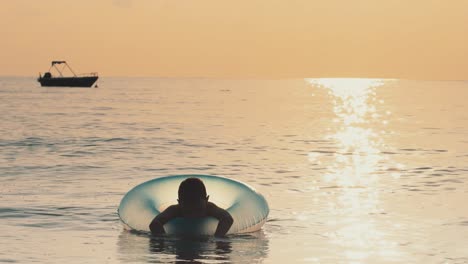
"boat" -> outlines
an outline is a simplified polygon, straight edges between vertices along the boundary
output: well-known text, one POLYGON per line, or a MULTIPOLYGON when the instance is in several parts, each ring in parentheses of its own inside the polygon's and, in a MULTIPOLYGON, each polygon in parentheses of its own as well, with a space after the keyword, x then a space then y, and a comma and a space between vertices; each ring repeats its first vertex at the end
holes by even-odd
POLYGON ((76 75, 75 73, 67 63, 66 61, 52 61, 49 70, 42 75, 39 72, 39 78, 36 80, 44 87, 90 87, 96 82, 98 78, 98 74, 95 72, 93 73, 76 75), (65 69, 66 68, 74 75, 69 77, 63 75, 62 73, 65 69), (51 72, 52 68, 54 68, 58 72, 58 76, 53 76, 51 72), (63 65, 62 69, 58 69, 57 65, 63 65))

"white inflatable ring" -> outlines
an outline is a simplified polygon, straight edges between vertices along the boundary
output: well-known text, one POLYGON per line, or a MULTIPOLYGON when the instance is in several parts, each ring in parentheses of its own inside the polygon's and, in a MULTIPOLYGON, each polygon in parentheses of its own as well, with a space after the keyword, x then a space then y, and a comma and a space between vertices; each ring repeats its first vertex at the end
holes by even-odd
MULTIPOLYGON (((143 183, 135 187, 124 196, 117 211, 122 222, 131 229, 141 231, 149 231, 149 225, 153 218, 170 205, 177 203, 179 184, 187 178, 194 177, 201 179, 205 185, 209 196, 209 200, 230 213, 234 220, 233 224, 227 234, 244 233, 251 232, 259 230, 266 220, 269 212, 269 207, 264 197, 251 187, 241 182, 226 178, 217 176, 201 175, 177 175, 158 178, 143 183)), ((214 234, 218 222, 215 218, 209 217, 192 219, 179 218, 173 219, 163 226, 168 234, 181 234, 210 235, 214 234)))

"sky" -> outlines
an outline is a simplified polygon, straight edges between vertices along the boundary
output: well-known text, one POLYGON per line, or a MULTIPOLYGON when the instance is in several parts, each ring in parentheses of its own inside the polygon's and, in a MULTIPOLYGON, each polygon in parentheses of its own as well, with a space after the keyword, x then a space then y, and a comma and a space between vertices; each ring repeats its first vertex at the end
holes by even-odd
POLYGON ((47 0, 0 0, 0 76, 33 76, 48 70, 52 60, 67 60, 76 72, 99 72, 100 76, 204 77, 212 78, 301 78, 330 77, 397 78, 439 80, 455 80, 468 79, 468 0, 235 0, 47 0))

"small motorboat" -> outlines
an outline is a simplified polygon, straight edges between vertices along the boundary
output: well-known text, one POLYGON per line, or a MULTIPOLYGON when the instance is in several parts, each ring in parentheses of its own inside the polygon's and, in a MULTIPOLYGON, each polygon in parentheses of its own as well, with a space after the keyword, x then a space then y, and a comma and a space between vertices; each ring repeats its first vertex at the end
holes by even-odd
POLYGON ((93 73, 76 75, 75 73, 67 63, 66 61, 52 61, 51 66, 48 72, 44 73, 44 75, 39 74, 38 82, 44 87, 90 87, 97 81, 98 77, 98 73, 93 73), (63 76, 62 72, 66 69, 66 68, 74 75, 69 77, 63 76), (58 72, 58 76, 53 76, 51 72, 52 68, 54 68, 58 72), (63 65, 62 69, 58 69, 57 65, 63 65))

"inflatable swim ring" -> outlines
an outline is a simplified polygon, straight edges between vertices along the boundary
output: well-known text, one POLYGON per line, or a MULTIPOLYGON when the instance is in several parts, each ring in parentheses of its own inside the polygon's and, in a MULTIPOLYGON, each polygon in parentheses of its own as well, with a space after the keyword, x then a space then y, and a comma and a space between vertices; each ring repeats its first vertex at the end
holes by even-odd
MULTIPOLYGON (((177 203, 179 184, 187 178, 196 177, 203 181, 210 196, 209 200, 218 206, 225 209, 230 213, 234 220, 233 224, 227 234, 244 233, 251 232, 259 230, 266 220, 269 212, 269 207, 264 197, 251 187, 241 182, 226 178, 217 176, 203 175, 176 175, 157 178, 143 183, 135 187, 124 196, 119 206, 118 213, 121 220, 128 228, 140 231, 149 231, 149 225, 155 216, 171 205, 177 203)), ((167 234, 213 235, 217 226, 218 220, 210 217, 192 219, 178 218, 172 220, 164 225, 167 234)))

